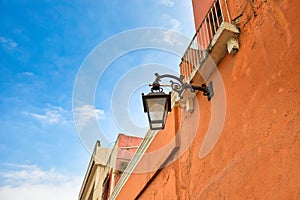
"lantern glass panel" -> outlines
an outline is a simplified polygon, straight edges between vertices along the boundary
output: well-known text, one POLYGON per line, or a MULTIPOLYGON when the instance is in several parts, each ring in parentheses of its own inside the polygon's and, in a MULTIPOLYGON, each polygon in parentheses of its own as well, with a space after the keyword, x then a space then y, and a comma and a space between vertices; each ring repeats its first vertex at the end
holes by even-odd
POLYGON ((171 96, 172 95, 161 92, 159 93, 150 93, 147 95, 142 94, 142 95, 144 110, 148 115, 149 124, 151 130, 160 130, 164 128, 168 112, 172 111, 171 110, 171 96))
POLYGON ((166 103, 166 98, 152 98, 147 100, 149 115, 151 121, 163 121, 163 120, 165 116, 166 111, 165 107, 166 103))

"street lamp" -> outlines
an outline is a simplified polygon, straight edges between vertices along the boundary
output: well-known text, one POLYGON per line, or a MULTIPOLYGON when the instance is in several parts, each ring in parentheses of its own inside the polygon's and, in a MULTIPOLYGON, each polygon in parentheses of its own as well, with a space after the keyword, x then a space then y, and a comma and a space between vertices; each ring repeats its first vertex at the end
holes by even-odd
POLYGON ((175 76, 167 74, 163 75, 159 75, 158 73, 155 73, 156 78, 152 85, 151 92, 146 95, 142 92, 142 97, 144 109, 145 114, 147 112, 150 128, 152 130, 159 130, 164 129, 166 120, 167 119, 167 115, 171 110, 171 93, 168 94, 164 93, 159 82, 160 82, 162 78, 171 78, 175 80, 175 82, 170 80, 172 91, 178 92, 178 97, 183 98, 182 96, 185 90, 185 89, 189 89, 193 92, 196 90, 202 91, 204 96, 208 97, 209 102, 214 94, 212 82, 209 82, 208 87, 204 84, 201 86, 194 86, 183 82, 184 76, 181 75, 179 78, 175 76))
POLYGON ((159 130, 164 129, 165 123, 167 117, 167 113, 171 111, 171 93, 167 94, 163 92, 163 89, 159 87, 161 86, 159 84, 153 83, 153 85, 149 94, 145 95, 142 93, 143 104, 144 108, 144 112, 147 112, 150 128, 152 130, 159 130))

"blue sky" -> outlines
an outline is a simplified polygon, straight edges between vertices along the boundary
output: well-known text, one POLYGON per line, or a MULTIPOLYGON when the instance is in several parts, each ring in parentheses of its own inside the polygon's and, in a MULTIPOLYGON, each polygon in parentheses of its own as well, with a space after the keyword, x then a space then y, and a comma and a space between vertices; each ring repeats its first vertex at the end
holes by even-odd
MULTIPOLYGON (((131 29, 149 27, 158 27, 175 30, 190 38, 194 33, 191 1, 169 0, 148 0, 72 1, 50 0, 46 1, 28 0, 0 0, 0 128, 0 198, 6 200, 19 198, 26 199, 73 199, 77 197, 90 157, 78 134, 73 120, 72 107, 72 94, 76 76, 83 62, 96 46, 114 35, 131 29)), ((130 53, 113 62, 101 79, 97 88, 95 105, 92 107, 98 116, 99 123, 105 133, 110 133, 109 139, 113 141, 119 130, 115 124, 111 111, 112 91, 123 75, 135 67, 152 63, 172 65, 177 71, 180 58, 165 52, 149 50, 144 50, 130 53)), ((129 103, 129 110, 135 112, 138 97, 133 96, 129 103)), ((145 125, 144 119, 139 120, 144 113, 137 115, 130 113, 132 120, 145 125)), ((139 93, 143 90, 139 88, 135 93, 139 93)))

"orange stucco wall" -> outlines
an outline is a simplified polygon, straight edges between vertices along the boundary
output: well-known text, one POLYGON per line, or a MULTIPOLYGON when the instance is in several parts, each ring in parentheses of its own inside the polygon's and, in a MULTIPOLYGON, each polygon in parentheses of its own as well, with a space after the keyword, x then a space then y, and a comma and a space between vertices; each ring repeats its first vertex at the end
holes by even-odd
POLYGON ((192 0, 193 9, 194 17, 195 26, 195 30, 197 30, 203 20, 206 15, 206 14, 210 8, 212 3, 215 0, 192 0))
MULTIPOLYGON (((199 151, 210 123, 212 112, 212 105, 218 94, 209 102, 199 93, 196 98, 199 106, 195 105, 194 113, 188 113, 178 107, 174 109, 169 115, 166 129, 158 134, 147 151, 154 151, 164 146, 171 136, 182 132, 179 138, 180 148, 177 153, 184 153, 181 157, 157 173, 154 179, 150 178, 157 172, 139 173, 132 174, 119 194, 118 199, 134 199, 140 193, 139 199, 296 199, 300 199, 300 64, 299 54, 300 50, 299 17, 300 0, 270 0, 264 1, 255 0, 253 6, 246 0, 227 0, 233 19, 243 13, 240 19, 236 21, 241 31, 239 38, 240 46, 239 52, 233 56, 227 54, 218 66, 224 82, 226 94, 226 115, 224 127, 216 144, 210 153, 203 158, 199 158, 199 151), (192 132, 197 123, 199 125, 195 136, 187 134, 192 132), (192 141, 187 149, 181 149, 184 143, 192 141), (253 8, 258 16, 254 17, 253 8)), ((215 80, 217 74, 212 74, 211 81, 215 80)), ((213 86, 218 88, 218 84, 213 86)))

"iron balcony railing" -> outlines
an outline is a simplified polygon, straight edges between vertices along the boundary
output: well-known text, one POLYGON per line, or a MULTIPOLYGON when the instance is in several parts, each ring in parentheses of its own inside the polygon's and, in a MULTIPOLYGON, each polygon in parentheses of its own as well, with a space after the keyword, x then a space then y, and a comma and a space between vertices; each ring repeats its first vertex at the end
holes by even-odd
POLYGON ((223 22, 230 22, 230 15, 228 9, 226 0, 223 2, 220 0, 215 0, 212 4, 206 15, 197 30, 193 38, 183 56, 182 61, 180 65, 181 74, 185 76, 185 81, 189 81, 191 73, 196 67, 198 69, 205 60, 208 55, 209 50, 210 51, 211 47, 210 45, 212 41, 214 36, 223 22), (223 14, 225 10, 225 15, 223 14))

